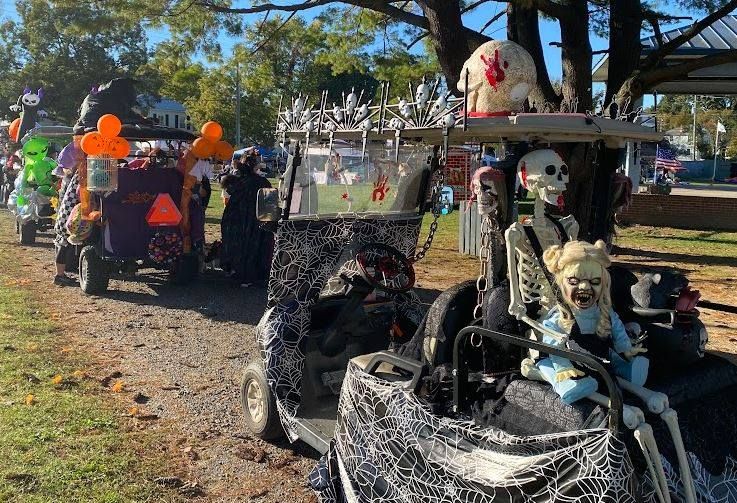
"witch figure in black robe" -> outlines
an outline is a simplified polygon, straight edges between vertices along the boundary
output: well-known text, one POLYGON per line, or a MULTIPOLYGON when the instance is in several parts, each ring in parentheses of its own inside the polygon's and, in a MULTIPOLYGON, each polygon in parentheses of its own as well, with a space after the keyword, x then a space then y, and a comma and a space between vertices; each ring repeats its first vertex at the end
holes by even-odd
POLYGON ((256 216, 257 191, 262 188, 271 188, 270 182, 258 173, 258 165, 254 162, 249 162, 241 172, 242 176, 228 175, 222 179, 221 184, 230 196, 223 213, 221 223, 222 245, 220 260, 223 267, 233 272, 234 278, 244 287, 257 283, 265 283, 268 279, 273 251, 273 234, 261 228, 256 216))

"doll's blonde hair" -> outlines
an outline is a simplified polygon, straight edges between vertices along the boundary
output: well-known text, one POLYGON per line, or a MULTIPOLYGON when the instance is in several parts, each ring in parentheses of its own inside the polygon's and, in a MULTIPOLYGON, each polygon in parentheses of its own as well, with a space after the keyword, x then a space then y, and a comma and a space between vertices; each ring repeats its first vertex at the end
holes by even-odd
MULTIPOLYGON (((612 305, 610 290, 611 279, 607 268, 612 264, 606 249, 606 245, 602 240, 598 240, 594 245, 584 241, 569 241, 563 246, 553 246, 547 249, 543 255, 544 262, 549 271, 554 274, 557 285, 562 291, 566 277, 565 271, 571 266, 583 262, 595 263, 601 267, 601 294, 598 302, 598 306, 601 312, 596 332, 599 337, 608 338, 611 332, 611 323, 610 312, 612 305)), ((558 305, 561 316, 560 324, 569 334, 575 321, 572 311, 568 305, 559 301, 558 305)))

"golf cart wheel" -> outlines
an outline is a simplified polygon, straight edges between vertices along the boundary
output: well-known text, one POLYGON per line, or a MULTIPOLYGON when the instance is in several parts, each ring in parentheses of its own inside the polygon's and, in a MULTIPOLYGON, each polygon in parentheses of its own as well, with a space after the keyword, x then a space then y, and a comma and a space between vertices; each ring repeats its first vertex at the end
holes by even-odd
POLYGON ((199 260, 197 254, 187 254, 181 256, 172 267, 170 270, 170 279, 174 284, 181 285, 185 285, 190 283, 196 279, 199 273, 199 260))
POLYGON ((268 385, 262 363, 258 361, 253 361, 246 367, 241 384, 241 402, 247 426, 253 435, 264 440, 274 440, 282 437, 284 433, 278 414, 275 400, 268 385))
POLYGON ((20 244, 28 245, 35 243, 37 229, 36 222, 30 221, 19 226, 19 240, 20 244))
POLYGON ((105 292, 108 288, 109 276, 106 265, 99 257, 96 250, 93 246, 85 246, 82 250, 79 260, 79 270, 80 286, 83 292, 87 294, 97 294, 105 292))

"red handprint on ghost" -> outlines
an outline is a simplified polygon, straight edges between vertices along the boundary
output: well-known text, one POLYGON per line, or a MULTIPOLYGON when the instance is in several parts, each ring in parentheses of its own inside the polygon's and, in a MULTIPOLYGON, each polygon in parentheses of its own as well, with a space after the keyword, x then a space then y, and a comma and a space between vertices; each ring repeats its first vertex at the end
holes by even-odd
POLYGON ((374 184, 374 189, 371 197, 373 202, 379 201, 383 201, 387 192, 391 189, 388 186, 388 176, 384 175, 380 175, 377 180, 374 184))
MULTIPOLYGON (((506 77, 502 65, 498 49, 495 51, 493 59, 488 58, 482 53, 480 57, 486 67, 485 70, 485 75, 490 85, 496 89, 498 83, 504 81, 506 77)), ((508 68, 508 62, 504 60, 503 64, 504 68, 508 68)))

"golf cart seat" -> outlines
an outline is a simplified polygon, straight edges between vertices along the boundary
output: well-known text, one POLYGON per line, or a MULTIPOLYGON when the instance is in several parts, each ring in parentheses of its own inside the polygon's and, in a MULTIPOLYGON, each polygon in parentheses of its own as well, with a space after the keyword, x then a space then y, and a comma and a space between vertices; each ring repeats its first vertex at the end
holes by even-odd
POLYGON ((564 403, 548 383, 521 379, 512 380, 506 386, 500 399, 488 399, 474 409, 474 421, 481 426, 493 426, 514 435, 536 435, 556 433, 601 427, 607 416, 606 411, 601 407, 588 400, 581 400, 570 405, 564 403))
POLYGON ((425 366, 419 362, 387 351, 376 352, 358 356, 351 359, 351 362, 355 364, 369 374, 373 375, 389 382, 405 382, 405 388, 411 390, 416 390, 426 370, 425 366))

